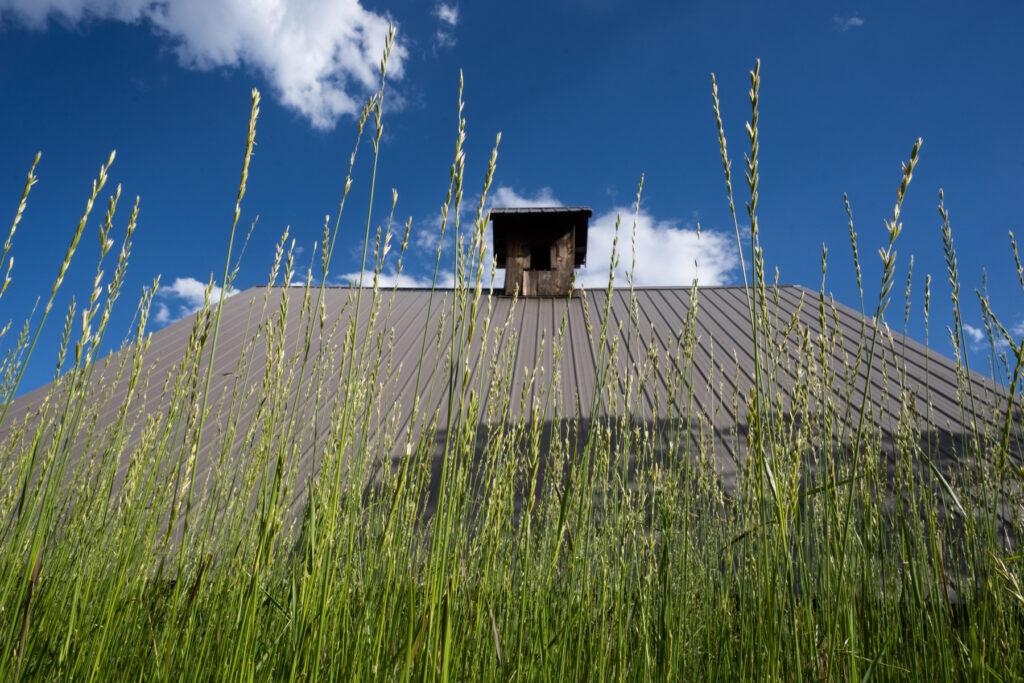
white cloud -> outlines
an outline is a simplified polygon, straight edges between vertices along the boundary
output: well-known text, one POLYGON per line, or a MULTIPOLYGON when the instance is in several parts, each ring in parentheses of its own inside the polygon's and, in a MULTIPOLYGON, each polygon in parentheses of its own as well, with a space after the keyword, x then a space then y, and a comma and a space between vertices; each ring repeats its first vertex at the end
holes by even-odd
POLYGON ((490 194, 490 205, 495 208, 528 208, 558 206, 562 206, 562 202, 555 198, 551 188, 543 187, 532 196, 525 194, 519 194, 514 188, 507 186, 499 186, 490 194))
MULTIPOLYGON (((971 349, 975 351, 990 350, 991 348, 987 332, 983 329, 964 323, 963 328, 964 334, 971 349)), ((1007 340, 998 330, 994 330, 994 340, 992 344, 997 351, 1002 351, 1010 348, 1010 344, 1007 340)), ((1016 344, 1024 334, 1024 321, 1020 321, 1009 328, 1008 333, 1015 339, 1016 344)))
POLYGON ((425 227, 421 228, 416 231, 414 238, 414 243, 416 247, 425 251, 432 251, 437 249, 440 237, 440 227, 432 224, 425 227))
POLYGON ((434 38, 435 48, 448 48, 456 46, 457 41, 453 33, 439 28, 435 33, 434 38))
MULTIPOLYGON (((510 186, 498 186, 488 195, 488 209, 503 208, 524 208, 562 206, 562 202, 557 199, 550 188, 543 187, 534 194, 521 194, 510 186)), ((413 242, 416 247, 425 251, 432 252, 436 250, 440 236, 441 224, 441 214, 439 213, 420 223, 414 234, 413 242)), ((460 218, 463 229, 472 224, 479 201, 479 195, 466 198, 463 202, 460 218)), ((450 247, 449 238, 454 227, 454 207, 449 215, 446 231, 444 251, 450 247)), ((485 239, 489 248, 491 242, 490 223, 488 223, 485 239)))
MULTIPOLYGON (((725 234, 704 230, 698 238, 697 231, 674 221, 659 220, 642 209, 637 217, 636 269, 634 273, 634 283, 639 286, 691 285, 695 277, 702 286, 722 285, 738 264, 734 242, 725 234)), ((619 264, 615 274, 617 286, 625 286, 627 273, 632 263, 632 241, 633 209, 617 208, 591 218, 589 226, 587 265, 579 271, 577 279, 584 287, 601 287, 607 284, 616 216, 621 215, 619 247, 619 264)), ((550 188, 544 187, 532 194, 519 192, 508 186, 498 186, 491 195, 491 206, 506 208, 531 208, 563 205, 550 188)))
MULTIPOLYGON (((432 283, 432 276, 417 277, 405 273, 399 274, 392 272, 381 272, 378 277, 379 288, 385 289, 394 287, 403 288, 430 288, 432 283)), ((447 271, 438 272, 437 288, 452 287, 454 283, 454 275, 447 271)), ((338 276, 338 282, 345 284, 359 285, 360 272, 353 272, 338 276)), ((373 282, 373 271, 363 271, 363 285, 369 287, 373 282)))
POLYGON ((450 5, 442 2, 437 4, 434 10, 434 15, 443 23, 453 28, 458 25, 460 17, 459 9, 457 5, 450 5))
MULTIPOLYGON (((728 283, 730 274, 739 266, 734 239, 724 233, 706 230, 700 232, 676 221, 657 219, 643 209, 638 215, 636 249, 637 263, 633 282, 639 286, 690 286, 696 277, 700 285, 710 286, 728 283)), ((579 283, 586 287, 604 287, 607 283, 616 215, 620 215, 619 266, 616 271, 616 286, 627 286, 626 275, 631 265, 633 209, 617 208, 591 218, 588 233, 588 265, 580 270, 577 277, 579 283)), ((563 206, 551 188, 544 187, 534 192, 520 192, 509 186, 497 186, 489 196, 490 208, 527 208, 563 206)), ((436 249, 440 221, 435 221, 416 233, 416 245, 426 249, 436 249)), ((485 242, 489 253, 491 244, 491 227, 488 223, 485 242)), ((505 272, 499 269, 494 286, 501 286, 505 272)))
MULTIPOLYGON (((43 29, 51 18, 71 25, 90 20, 111 20, 147 24, 172 43, 181 64, 190 68, 245 67, 255 70, 267 80, 282 103, 307 118, 317 129, 331 129, 340 116, 356 113, 362 104, 362 95, 376 86, 389 20, 384 16, 365 9, 358 0, 0 0, 0 19, 12 17, 31 27, 43 29)), ((394 45, 388 73, 400 79, 407 52, 403 44, 394 45)))
MULTIPOLYGON (((192 277, 175 278, 171 285, 160 287, 156 295, 164 301, 157 302, 154 320, 157 324, 163 324, 175 321, 194 313, 202 307, 204 300, 204 294, 207 284, 192 277)), ((222 288, 215 285, 210 292, 210 305, 216 304, 221 298, 222 288)), ((232 287, 226 293, 226 297, 232 297, 240 291, 232 287)))
MULTIPOLYGON (((437 213, 419 224, 413 235, 413 243, 416 248, 429 254, 435 254, 441 237, 441 214, 437 213)), ((450 238, 454 223, 454 210, 449 216, 442 251, 447 250, 451 243, 450 238)), ((466 217, 464 210, 462 218, 466 217)))
POLYGON ((837 29, 841 32, 845 32, 851 29, 860 28, 865 25, 865 21, 862 17, 854 15, 846 16, 836 15, 832 18, 837 29))
MULTIPOLYGON (((738 266, 735 243, 726 234, 705 230, 700 232, 672 221, 656 219, 642 209, 637 216, 636 243, 636 268, 634 272, 634 284, 640 286, 690 286, 695 278, 701 286, 711 286, 727 283, 729 274, 738 266)), ((628 208, 617 208, 591 219, 588 237, 587 265, 578 273, 578 279, 586 288, 607 286, 616 216, 621 215, 618 247, 619 263, 615 273, 616 286, 625 286, 627 273, 631 267, 633 258, 632 229, 634 212, 628 208)))
POLYGON ((457 5, 440 2, 434 7, 433 14, 438 19, 438 27, 434 35, 434 48, 447 48, 454 47, 457 41, 454 30, 458 24, 460 19, 459 9, 457 5))
POLYGON ((159 325, 164 325, 170 322, 170 311, 167 305, 161 302, 156 302, 156 311, 153 316, 154 322, 159 325))
POLYGON ((964 324, 963 328, 965 335, 975 349, 982 346, 986 339, 986 334, 984 330, 969 324, 964 324))

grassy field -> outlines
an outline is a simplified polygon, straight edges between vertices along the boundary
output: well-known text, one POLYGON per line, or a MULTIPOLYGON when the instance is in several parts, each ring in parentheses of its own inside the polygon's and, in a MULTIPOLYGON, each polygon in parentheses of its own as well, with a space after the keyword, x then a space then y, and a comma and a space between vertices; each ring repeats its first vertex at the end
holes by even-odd
MULTIPOLYGON (((24 327, 8 330, 0 375, 0 680, 53 679, 603 680, 780 679, 1018 680, 1024 676, 1024 598, 1020 549, 1021 370, 1024 351, 982 301, 992 345, 1006 360, 1004 403, 978 417, 959 311, 961 297, 951 227, 940 203, 954 318, 952 334, 961 389, 955 398, 972 429, 955 464, 936 467, 929 438, 933 418, 908 396, 901 406, 896 442, 884 449, 863 388, 879 347, 890 348, 886 315, 910 315, 889 304, 913 279, 896 255, 904 194, 908 192, 921 143, 913 143, 881 241, 882 279, 867 288, 862 347, 866 378, 830 364, 835 337, 782 329, 767 312, 773 288, 758 237, 758 67, 751 72, 749 139, 741 181, 733 176, 716 95, 712 87, 727 194, 741 252, 756 362, 754 391, 730 399, 745 409, 746 458, 735 489, 724 489, 709 453, 692 447, 694 328, 678 330, 677 397, 657 420, 678 427, 668 453, 656 448, 648 429, 622 418, 584 422, 562 414, 554 438, 541 438, 539 420, 500 419, 479 437, 482 404, 506 405, 515 388, 495 381, 487 397, 468 378, 470 348, 500 321, 490 316, 492 265, 485 254, 486 196, 497 160, 496 145, 471 223, 462 221, 465 122, 461 105, 443 226, 457 254, 449 265, 438 248, 435 272, 454 268, 457 285, 443 312, 453 340, 441 375, 450 408, 438 414, 416 408, 413 427, 388 435, 390 447, 404 454, 393 468, 377 469, 382 447, 375 394, 391 345, 388 305, 376 279, 386 257, 404 259, 410 224, 375 227, 373 191, 364 219, 345 204, 358 154, 372 154, 372 189, 384 126, 386 55, 379 90, 363 110, 341 202, 325 227, 315 272, 298 272, 286 233, 277 251, 268 281, 302 287, 300 350, 285 350, 290 298, 268 288, 249 343, 264 350, 260 366, 239 365, 236 375, 253 380, 257 409, 242 449, 233 448, 247 383, 212 392, 210 357, 218 353, 222 302, 212 301, 194 318, 187 353, 155 382, 143 377, 155 283, 138 301, 134 328, 112 366, 97 358, 129 263, 139 201, 129 208, 107 181, 113 155, 98 174, 47 301, 24 327), (98 224, 102 251, 94 289, 65 312, 57 379, 31 420, 12 420, 8 414, 38 339, 61 326, 53 305, 81 238, 98 224), (354 322, 336 331, 337 346, 326 345, 324 291, 343 217, 361 226, 366 280, 352 295, 372 321, 358 344, 354 322), (306 435, 302 426, 322 408, 331 415, 315 478, 298 482, 291 464, 306 435), (779 401, 780 338, 798 339, 802 372, 784 412, 779 401), (214 453, 228 475, 200 485, 194 476, 197 452, 214 453), (116 420, 98 426, 94 407, 113 394, 122 398, 116 420), (321 405, 334 372, 341 374, 338 399, 321 405), (301 515, 290 515, 289 496, 309 490, 301 515), (564 477, 537 477, 540 467, 563 462, 564 477), (162 397, 140 422, 132 416, 153 397, 162 397), (207 420, 223 426, 211 451, 207 420), (737 211, 733 183, 750 197, 737 211), (424 503, 431 487, 437 493, 428 515, 424 503)), ((626 401, 650 379, 642 357, 619 374, 621 348, 604 309, 592 321, 605 341, 592 414, 618 390, 626 401)), ((259 94, 254 91, 241 177, 221 283, 233 283, 245 230, 242 209, 259 112, 259 94)), ((0 263, 6 264, 36 176, 33 162, 0 263)), ((533 414, 540 416, 560 377, 540 372, 533 414)), ((823 253, 819 318, 829 327, 823 253)), ((929 281, 918 296, 926 321, 932 302, 929 281)), ((483 349, 484 359, 499 377, 502 359, 483 349)), ((859 265, 858 240, 850 210, 850 246, 859 265)))

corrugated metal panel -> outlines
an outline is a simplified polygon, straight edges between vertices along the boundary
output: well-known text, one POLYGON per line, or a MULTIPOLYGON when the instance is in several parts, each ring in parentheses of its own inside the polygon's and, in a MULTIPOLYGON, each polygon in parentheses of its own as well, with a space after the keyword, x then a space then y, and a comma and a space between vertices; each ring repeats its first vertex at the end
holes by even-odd
MULTIPOLYGON (((569 298, 527 298, 516 301, 500 296, 483 299, 468 360, 469 384, 483 397, 482 416, 508 398, 512 418, 527 416, 534 401, 544 401, 556 354, 553 345, 565 325, 558 367, 561 382, 540 414, 590 420, 599 416, 626 417, 639 422, 666 421, 688 411, 694 423, 709 433, 721 471, 730 477, 743 458, 746 400, 753 387, 754 353, 746 294, 741 287, 699 288, 692 362, 685 365, 682 350, 692 293, 689 287, 613 291, 607 337, 603 344, 599 333, 607 299, 604 290, 584 290, 569 298), (591 410, 607 363, 608 371, 596 416, 591 410), (491 387, 507 372, 512 380, 502 394, 491 387), (490 306, 492 320, 485 339, 479 334, 490 306), (639 371, 647 374, 644 382, 631 381, 639 371), (530 391, 520 395, 532 375, 535 379, 530 391), (619 351, 609 364, 612 346, 619 351)), ((343 336, 358 307, 356 349, 365 363, 375 358, 378 339, 384 348, 377 394, 367 439, 402 436, 412 423, 414 401, 419 397, 421 414, 445 421, 453 321, 465 336, 465 323, 452 308, 451 291, 403 290, 382 292, 375 327, 370 329, 372 290, 325 288, 325 334, 316 323, 311 334, 311 354, 324 361, 322 391, 314 413, 303 414, 297 467, 301 477, 316 471, 337 401, 345 400, 343 336)), ((268 354, 262 326, 273 322, 282 295, 289 299, 284 355, 292 373, 299 373, 307 329, 301 314, 304 289, 253 288, 225 302, 210 395, 212 411, 197 459, 197 477, 213 475, 225 446, 221 436, 228 419, 221 401, 233 391, 239 392, 236 437, 227 450, 245 451, 245 438, 258 411, 257 394, 268 354)), ((901 389, 913 396, 919 413, 933 412, 936 427, 947 433, 942 442, 943 455, 949 459, 971 420, 956 398, 957 378, 953 362, 898 334, 892 347, 883 336, 878 344, 866 403, 882 431, 893 431, 899 417, 901 389)), ((815 350, 820 329, 817 293, 786 285, 769 293, 768 311, 779 330, 795 317, 800 324, 795 335, 766 341, 762 352, 778 353, 779 365, 773 374, 772 397, 787 407, 799 374, 808 372, 798 346, 805 329, 815 350)), ((865 392, 866 366, 863 331, 871 326, 854 310, 836 304, 839 327, 832 329, 832 306, 829 302, 825 331, 835 334, 837 345, 827 350, 827 365, 837 376, 831 395, 856 417, 865 392), (844 378, 849 366, 854 386, 844 378)), ((145 416, 167 411, 170 398, 162 387, 174 377, 192 333, 194 315, 155 333, 145 365, 146 388, 131 413, 132 427, 124 454, 138 442, 145 416)), ((115 369, 128 350, 110 356, 94 375, 96 423, 100 429, 115 420, 127 383, 115 369)), ((3 431, 34 416, 51 387, 43 387, 16 400, 3 431)), ((970 378, 980 420, 999 414, 991 408, 1004 394, 977 376, 970 378)), ((287 403, 292 409, 313 410, 314 383, 307 372, 303 381, 293 381, 287 403)), ((691 447, 699 447, 699 428, 687 434, 691 447)))

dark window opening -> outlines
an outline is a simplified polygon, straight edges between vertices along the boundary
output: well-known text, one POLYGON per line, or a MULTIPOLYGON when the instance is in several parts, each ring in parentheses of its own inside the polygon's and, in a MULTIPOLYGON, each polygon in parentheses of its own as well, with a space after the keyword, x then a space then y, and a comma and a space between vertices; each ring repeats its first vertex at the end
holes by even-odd
POLYGON ((547 244, 537 244, 535 243, 530 245, 530 270, 551 270, 551 247, 547 244))

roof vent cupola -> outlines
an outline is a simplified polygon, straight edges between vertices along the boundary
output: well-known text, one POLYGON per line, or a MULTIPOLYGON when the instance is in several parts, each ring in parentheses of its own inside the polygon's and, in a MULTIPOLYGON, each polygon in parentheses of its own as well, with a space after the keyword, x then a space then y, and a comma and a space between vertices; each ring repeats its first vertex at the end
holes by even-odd
POLYGON ((518 289, 519 296, 564 296, 570 294, 574 269, 586 263, 588 221, 593 212, 586 207, 543 207, 539 208, 495 208, 490 214, 493 225, 493 246, 498 268, 505 268, 504 294, 511 295, 518 289))

